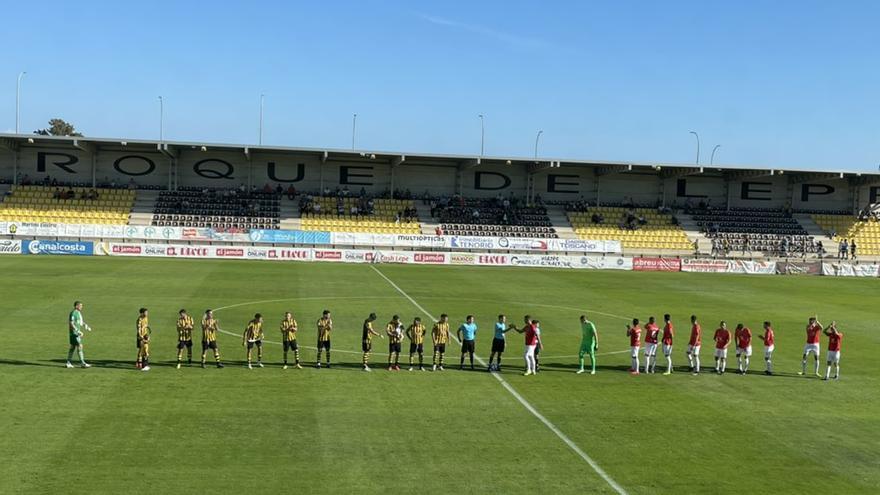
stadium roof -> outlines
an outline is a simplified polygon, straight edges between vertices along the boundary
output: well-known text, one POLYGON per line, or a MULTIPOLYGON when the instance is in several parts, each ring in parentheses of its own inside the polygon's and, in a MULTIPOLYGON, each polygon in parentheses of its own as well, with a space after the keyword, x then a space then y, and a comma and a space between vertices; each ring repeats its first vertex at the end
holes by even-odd
POLYGON ((529 167, 529 172, 560 167, 593 167, 598 175, 602 175, 626 172, 652 172, 665 175, 715 174, 728 172, 734 178, 741 177, 791 174, 804 178, 848 178, 863 183, 880 182, 880 173, 838 169, 819 170, 729 165, 713 165, 681 163, 586 160, 544 157, 486 156, 402 152, 353 149, 293 147, 242 144, 113 138, 43 136, 34 134, 20 134, 0 133, 0 149, 16 150, 22 147, 62 146, 85 151, 105 149, 110 150, 120 150, 161 151, 172 155, 183 149, 195 149, 205 151, 237 152, 250 155, 256 152, 307 155, 314 155, 323 161, 376 162, 397 165, 409 164, 460 167, 486 165, 521 165, 529 167))

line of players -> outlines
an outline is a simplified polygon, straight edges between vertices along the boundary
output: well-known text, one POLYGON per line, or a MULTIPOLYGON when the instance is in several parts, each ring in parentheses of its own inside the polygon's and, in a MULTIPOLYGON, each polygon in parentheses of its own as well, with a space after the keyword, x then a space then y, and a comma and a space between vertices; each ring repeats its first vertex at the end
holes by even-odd
MULTIPOLYGON (((409 339, 409 371, 415 370, 416 356, 419 370, 424 371, 424 345, 428 330, 417 316, 406 329, 397 314, 386 325, 384 336, 372 327, 378 316, 372 312, 363 322, 362 333, 363 370, 369 371, 373 337, 389 338, 388 371, 399 371, 403 339, 409 339)), ((662 332, 652 315, 642 330, 638 318, 626 325, 626 335, 630 340, 632 365, 629 372, 637 376, 640 372, 639 354, 642 349, 642 333, 645 333, 643 353, 645 357, 644 373, 655 373, 658 349, 661 345, 666 361, 665 376, 673 373, 672 352, 675 335, 671 315, 665 314, 662 332)), ((542 349, 540 322, 525 314, 522 328, 507 323, 506 315, 500 314, 495 324, 488 371, 500 371, 502 355, 506 348, 506 333, 513 330, 524 335, 525 376, 538 373, 539 354, 542 349)), ((833 365, 835 372, 833 379, 838 379, 842 334, 834 321, 824 329, 816 317, 811 317, 806 328, 807 340, 803 354, 801 375, 805 374, 809 354, 814 354, 814 374, 819 377, 820 334, 825 334, 829 340, 827 366, 824 379, 828 380, 833 365)), ((715 345, 715 373, 726 373, 728 348, 732 337, 735 342, 739 374, 745 375, 750 367, 752 331, 743 324, 738 324, 732 336, 725 321, 721 321, 713 337, 715 345)), ((256 367, 262 367, 263 317, 258 312, 247 325, 242 335, 242 346, 246 346, 247 368, 253 369, 256 349, 256 367)), ((302 368, 297 337, 298 325, 291 312, 286 312, 280 326, 283 350, 283 369, 289 368, 289 353, 293 354, 293 367, 302 368)), ((595 324, 582 314, 580 318, 582 336, 577 373, 585 373, 585 357, 590 356, 592 374, 596 374, 596 354, 599 338, 595 324)), ((177 318, 177 369, 181 368, 185 352, 187 365, 192 363, 194 319, 182 308, 177 318)), ((446 347, 450 339, 449 315, 443 314, 433 325, 430 336, 434 349, 432 371, 444 371, 446 347)), ((76 301, 69 317, 70 345, 66 367, 73 368, 71 361, 74 350, 78 351, 82 367, 88 367, 82 352, 82 330, 92 331, 82 318, 82 302, 76 301)), ((151 336, 148 309, 140 308, 136 323, 137 369, 149 371, 150 340, 151 336)), ((222 368, 217 338, 219 323, 208 309, 201 320, 202 338, 201 366, 205 368, 207 352, 211 350, 217 367, 222 368)), ((468 315, 457 331, 456 336, 461 344, 460 369, 464 369, 465 357, 469 357, 470 368, 474 369, 475 340, 478 327, 472 315, 468 315)), ((316 367, 321 368, 322 353, 326 355, 325 366, 329 368, 333 323, 329 309, 317 321, 317 350, 316 367)), ((690 336, 686 352, 690 372, 697 374, 701 372, 700 353, 702 341, 702 328, 696 316, 692 314, 690 336)), ((766 375, 773 375, 772 355, 775 349, 775 334, 770 322, 764 321, 764 334, 758 336, 765 345, 766 375)))
MULTIPOLYGON (((658 346, 662 345, 667 367, 664 376, 673 373, 672 354, 674 328, 670 315, 665 314, 662 332, 652 315, 643 330, 638 319, 633 319, 631 324, 626 324, 626 334, 630 340, 632 364, 629 372, 637 376, 640 372, 639 356, 642 345, 641 334, 645 333, 643 354, 645 358, 643 373, 655 373, 656 367, 658 346)), ((806 329, 807 338, 802 357, 802 368, 798 375, 805 375, 809 355, 814 354, 814 374, 820 378, 820 334, 828 336, 828 347, 827 366, 824 379, 828 381, 833 366, 834 370, 834 379, 840 379, 840 356, 843 333, 838 330, 836 320, 824 328, 816 317, 810 317, 806 329)), ((714 370, 718 375, 726 373, 728 349, 732 339, 734 340, 738 374, 745 375, 749 369, 752 352, 752 331, 742 323, 737 324, 732 336, 725 321, 721 321, 713 336, 715 365, 714 370)), ((690 372, 696 375, 701 372, 700 353, 702 341, 702 329, 696 314, 690 317, 691 331, 686 352, 690 372)), ((764 355, 766 364, 765 375, 773 375, 772 357, 775 350, 775 334, 770 321, 765 321, 763 325, 764 333, 758 336, 764 343, 764 355)))

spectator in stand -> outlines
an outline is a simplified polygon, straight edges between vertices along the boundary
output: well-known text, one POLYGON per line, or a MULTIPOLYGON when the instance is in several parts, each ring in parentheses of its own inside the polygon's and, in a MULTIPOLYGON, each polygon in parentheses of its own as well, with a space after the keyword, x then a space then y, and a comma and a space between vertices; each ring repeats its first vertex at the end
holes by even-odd
POLYGON ((748 256, 752 256, 752 248, 751 237, 747 235, 743 235, 743 253, 744 255, 748 254, 748 256))
POLYGON ((357 206, 356 205, 352 205, 350 209, 350 212, 351 216, 356 217, 360 216, 359 215, 359 210, 357 206))
POLYGON ((435 229, 435 235, 440 236, 444 235, 444 233, 441 227, 441 226, 438 225, 435 229))
POLYGON ((55 188, 54 192, 53 193, 53 199, 62 199, 62 190, 61 192, 60 188, 55 188))
POLYGON ((276 195, 280 196, 282 195, 284 191, 283 187, 280 183, 276 185, 275 191, 276 195))
POLYGON ((67 188, 69 189, 65 192, 63 200, 64 199, 68 200, 72 199, 75 199, 75 194, 74 190, 70 187, 67 188))
POLYGON ((848 246, 846 239, 842 239, 839 244, 838 251, 838 259, 845 259, 847 258, 848 246))
POLYGON ((851 239, 849 244, 850 258, 851 260, 855 260, 857 256, 857 252, 856 251, 857 247, 855 239, 851 239))
POLYGON ((137 184, 134 179, 135 178, 130 179, 130 180, 128 184, 128 188, 129 190, 133 190, 137 189, 137 184))
POLYGON ((296 195, 296 190, 293 185, 289 185, 286 192, 288 200, 293 201, 296 195))

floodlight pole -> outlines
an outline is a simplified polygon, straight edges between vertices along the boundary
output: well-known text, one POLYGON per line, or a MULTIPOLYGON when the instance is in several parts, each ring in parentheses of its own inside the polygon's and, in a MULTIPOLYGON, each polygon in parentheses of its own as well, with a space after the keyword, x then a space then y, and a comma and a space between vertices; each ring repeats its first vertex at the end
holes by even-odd
POLYGON ((710 165, 713 165, 714 163, 714 158, 716 150, 720 148, 721 146, 720 144, 716 144, 713 149, 711 154, 710 161, 710 165))
POLYGON ((260 109, 259 130, 258 145, 262 145, 263 129, 264 105, 264 94, 260 94, 260 109))
POLYGON ((539 130, 537 133, 535 141, 535 149, 534 156, 536 162, 538 158, 538 148, 539 140, 542 134, 543 134, 543 130, 539 130))
POLYGON ((478 116, 480 120, 481 124, 481 138, 480 153, 480 157, 484 157, 484 144, 485 140, 484 123, 484 116, 483 114, 479 114, 478 116))
POLYGON ((700 157, 700 139, 698 133, 695 131, 690 131, 690 134, 693 134, 696 138, 696 142, 697 146, 696 149, 697 153, 696 158, 696 164, 699 165, 700 157))
POLYGON ((15 132, 17 135, 20 131, 20 99, 21 85, 21 81, 26 72, 22 71, 18 76, 17 80, 16 95, 16 115, 15 132))
POLYGON ((159 134, 159 139, 160 143, 164 141, 164 100, 161 94, 158 98, 160 105, 160 111, 159 134))
POLYGON ((353 113, 352 126, 352 130, 351 149, 354 150, 355 148, 356 125, 357 117, 357 113, 353 113))

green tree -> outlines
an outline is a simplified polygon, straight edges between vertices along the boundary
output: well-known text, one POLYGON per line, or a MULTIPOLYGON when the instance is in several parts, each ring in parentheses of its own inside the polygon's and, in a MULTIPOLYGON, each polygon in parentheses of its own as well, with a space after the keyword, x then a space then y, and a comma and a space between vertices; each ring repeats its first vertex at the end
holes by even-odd
POLYGON ((59 118, 54 118, 49 121, 49 127, 47 128, 34 131, 34 134, 48 136, 62 136, 83 137, 82 133, 76 131, 75 127, 71 124, 59 118))

